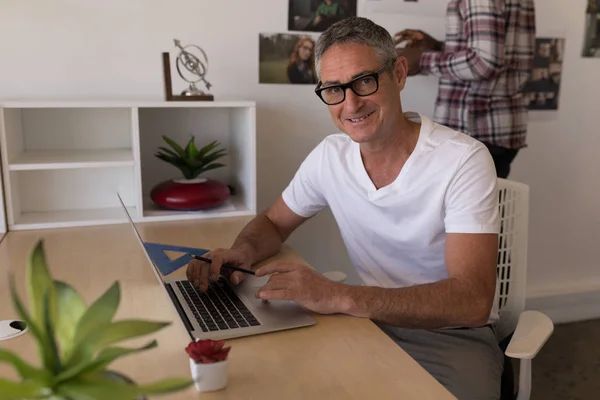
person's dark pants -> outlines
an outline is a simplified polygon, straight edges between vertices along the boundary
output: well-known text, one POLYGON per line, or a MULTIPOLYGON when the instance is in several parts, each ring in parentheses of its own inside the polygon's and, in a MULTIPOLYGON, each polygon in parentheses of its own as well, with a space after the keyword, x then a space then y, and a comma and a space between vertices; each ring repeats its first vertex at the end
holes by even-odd
POLYGON ((494 161, 497 173, 497 177, 506 179, 510 172, 510 167, 512 162, 518 153, 519 149, 513 149, 501 147, 490 145, 486 145, 488 148, 494 161))
POLYGON ((497 341, 494 328, 490 326, 475 328, 441 329, 415 329, 403 328, 375 322, 377 326, 393 340, 452 394, 459 400, 500 400, 504 357, 502 350, 497 341))

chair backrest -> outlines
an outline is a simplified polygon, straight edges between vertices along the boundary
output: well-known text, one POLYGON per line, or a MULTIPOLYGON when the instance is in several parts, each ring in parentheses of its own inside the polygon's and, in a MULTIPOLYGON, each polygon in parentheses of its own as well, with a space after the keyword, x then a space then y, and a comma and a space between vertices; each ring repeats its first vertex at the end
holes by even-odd
POLYGON ((501 223, 501 228, 499 238, 497 271, 498 275, 496 301, 498 300, 499 320, 496 325, 497 339, 501 341, 513 332, 516 328, 520 314, 525 310, 528 237, 529 195, 529 186, 519 182, 498 178, 499 200, 499 208, 501 223))

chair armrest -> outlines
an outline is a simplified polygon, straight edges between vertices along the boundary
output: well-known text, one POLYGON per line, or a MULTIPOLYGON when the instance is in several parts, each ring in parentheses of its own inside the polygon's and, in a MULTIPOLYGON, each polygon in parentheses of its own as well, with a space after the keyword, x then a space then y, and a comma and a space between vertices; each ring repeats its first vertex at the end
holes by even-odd
POLYGON ((505 352, 508 357, 520 359, 530 359, 534 358, 553 332, 554 325, 551 319, 543 313, 536 311, 526 311, 521 314, 515 331, 505 352))

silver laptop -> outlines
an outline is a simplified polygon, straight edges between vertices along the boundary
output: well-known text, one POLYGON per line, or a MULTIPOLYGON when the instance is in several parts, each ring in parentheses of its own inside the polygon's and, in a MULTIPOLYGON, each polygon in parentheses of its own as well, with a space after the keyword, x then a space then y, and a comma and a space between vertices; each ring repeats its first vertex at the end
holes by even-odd
POLYGON ((255 292, 267 282, 268 277, 257 277, 247 274, 242 282, 238 285, 230 285, 223 276, 217 281, 211 281, 208 290, 202 294, 188 279, 162 279, 160 271, 149 255, 145 247, 144 242, 119 194, 117 194, 122 207, 151 267, 159 282, 163 286, 180 317, 192 340, 197 339, 212 339, 217 340, 240 337, 314 325, 315 321, 308 311, 291 301, 273 301, 265 302, 255 297, 255 292))

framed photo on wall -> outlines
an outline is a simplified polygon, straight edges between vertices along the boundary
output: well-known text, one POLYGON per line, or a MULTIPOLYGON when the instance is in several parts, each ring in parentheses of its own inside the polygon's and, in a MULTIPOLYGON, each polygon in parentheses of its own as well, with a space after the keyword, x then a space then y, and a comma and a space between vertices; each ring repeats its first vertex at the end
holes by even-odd
POLYGON ((362 10, 366 13, 396 13, 414 15, 420 15, 434 17, 440 17, 445 18, 448 4, 448 0, 364 0, 362 10))
POLYGON ((288 30, 293 31, 302 31, 323 32, 334 23, 340 20, 357 15, 357 0, 289 0, 288 17, 288 30))
POLYGON ((584 43, 582 51, 582 57, 589 58, 600 58, 600 0, 588 0, 585 19, 584 39, 584 43))
POLYGON ((532 75, 524 90, 529 99, 529 110, 557 110, 559 105, 560 84, 561 82, 565 43, 565 38, 547 37, 536 38, 536 45, 532 75))
POLYGON ((314 48, 318 35, 314 33, 310 34, 300 33, 272 33, 268 32, 259 34, 259 83, 264 84, 302 84, 317 85, 317 77, 314 68, 314 48))

